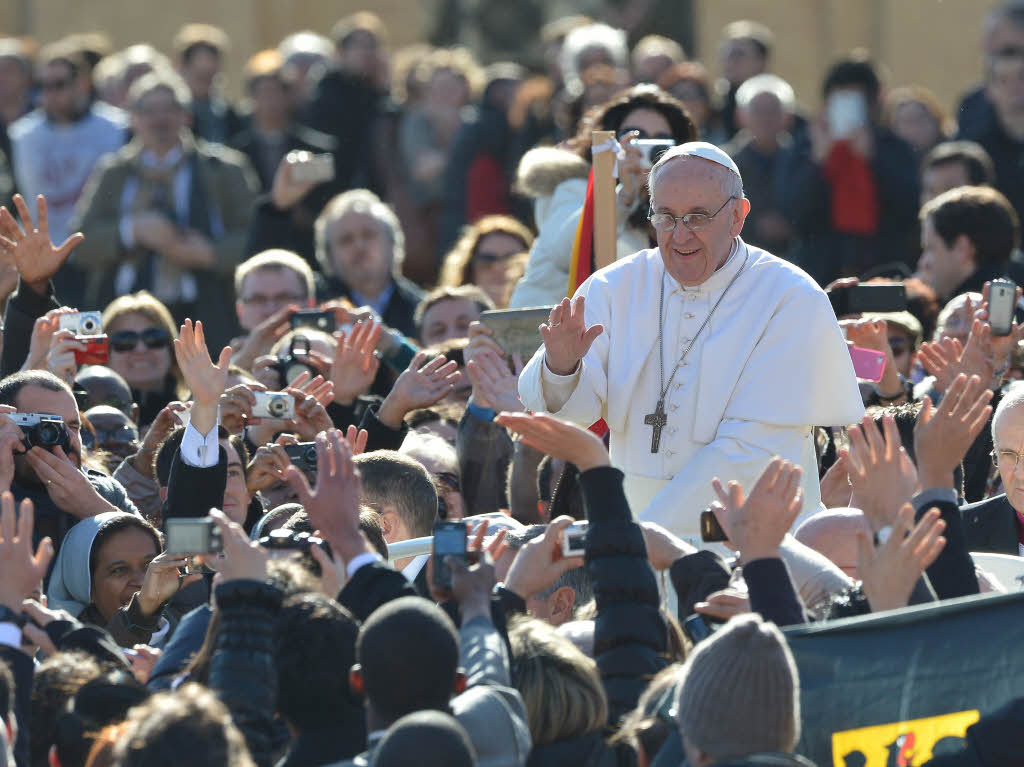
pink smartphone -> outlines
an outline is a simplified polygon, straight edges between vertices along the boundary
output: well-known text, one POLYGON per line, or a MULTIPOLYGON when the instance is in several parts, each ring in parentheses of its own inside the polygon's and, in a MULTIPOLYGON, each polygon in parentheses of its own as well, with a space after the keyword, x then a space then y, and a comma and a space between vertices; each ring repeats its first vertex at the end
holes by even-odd
POLYGON ((886 359, 884 352, 853 346, 848 346, 849 351, 857 378, 877 383, 881 380, 884 372, 886 359))

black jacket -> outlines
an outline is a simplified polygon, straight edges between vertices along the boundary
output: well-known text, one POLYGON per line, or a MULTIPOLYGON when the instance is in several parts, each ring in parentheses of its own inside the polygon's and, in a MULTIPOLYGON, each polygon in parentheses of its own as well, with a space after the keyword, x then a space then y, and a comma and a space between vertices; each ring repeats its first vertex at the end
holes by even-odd
MULTIPOLYGON (((234 135, 228 143, 231 147, 245 154, 256 171, 260 181, 262 190, 266 192, 271 190, 275 168, 269 174, 264 162, 263 149, 264 139, 252 124, 234 135)), ((328 153, 334 150, 336 142, 329 136, 303 125, 293 124, 285 133, 281 142, 282 158, 290 151, 301 150, 313 153, 328 153)))
POLYGON ((623 472, 611 467, 599 467, 581 473, 580 480, 589 527, 586 546, 586 566, 593 585, 597 608, 594 631, 594 654, 609 703, 609 726, 616 726, 620 718, 635 707, 649 680, 666 665, 667 629, 661 612, 657 581, 649 564, 641 527, 633 520, 622 486, 623 472))
POLYGON ((417 596, 416 590, 401 573, 381 561, 360 567, 342 589, 337 598, 339 604, 349 610, 359 622, 364 622, 375 609, 392 600, 407 596, 417 596))
MULTIPOLYGON (((961 508, 964 535, 968 551, 977 552, 988 552, 1015 555, 1019 554, 1017 519, 1016 513, 1004 494, 976 503, 961 508)), ((948 530, 945 534, 948 539, 948 530)))
POLYGON ((469 515, 477 515, 495 512, 508 507, 506 488, 507 469, 513 458, 513 443, 507 431, 496 423, 479 418, 467 409, 462 416, 457 430, 456 445, 459 464, 461 492, 469 515))
POLYGON ((269 767, 272 763, 272 737, 274 730, 274 701, 276 696, 277 678, 273 655, 273 625, 283 597, 281 590, 264 582, 237 580, 217 586, 216 598, 220 615, 220 629, 211 663, 209 685, 229 709, 234 723, 243 734, 254 762, 260 767, 269 767))
POLYGON ((35 321, 49 310, 59 308, 61 304, 54 294, 52 283, 48 286, 47 295, 41 296, 19 280, 17 288, 8 300, 4 316, 3 339, 3 347, 0 356, 0 378, 5 377, 19 370, 28 357, 32 332, 35 321))
POLYGON ((938 756, 924 763, 925 767, 1007 767, 1024 764, 1024 697, 1019 697, 1000 709, 983 717, 966 731, 966 744, 962 750, 953 754, 938 756))
POLYGON ((205 517, 211 508, 222 508, 227 476, 227 454, 223 447, 218 446, 219 454, 217 466, 202 468, 190 466, 181 459, 180 449, 175 451, 172 461, 168 482, 167 497, 163 507, 163 518, 186 517, 205 517))
POLYGON ((543 745, 534 745, 527 761, 527 767, 633 767, 637 764, 636 753, 630 745, 622 743, 614 746, 607 744, 605 732, 597 731, 578 737, 543 745))
POLYGON ((998 116, 986 125, 977 126, 975 132, 960 134, 958 138, 973 140, 980 144, 988 153, 992 159, 996 174, 996 188, 1005 195, 1020 216, 1024 215, 1024 141, 1019 141, 1008 135, 999 123, 998 116))
POLYGON ((285 756, 277 763, 275 767, 320 767, 354 757, 363 752, 366 747, 366 731, 363 711, 360 709, 339 714, 334 725, 328 728, 303 731, 292 741, 285 756))
MULTIPOLYGON (((381 317, 385 325, 402 333, 410 338, 415 339, 418 335, 413 319, 415 308, 424 296, 422 290, 406 278, 399 276, 394 279, 394 291, 381 317)), ((318 291, 318 300, 327 300, 332 298, 345 297, 355 301, 351 294, 351 288, 341 280, 336 278, 328 278, 318 291)))
POLYGON ((927 578, 939 599, 945 599, 970 595, 980 593, 973 562, 970 557, 969 552, 976 549, 970 545, 961 511, 953 502, 942 501, 922 504, 916 511, 917 520, 933 507, 939 510, 946 525, 943 534, 946 540, 946 544, 935 561, 926 571, 927 578))

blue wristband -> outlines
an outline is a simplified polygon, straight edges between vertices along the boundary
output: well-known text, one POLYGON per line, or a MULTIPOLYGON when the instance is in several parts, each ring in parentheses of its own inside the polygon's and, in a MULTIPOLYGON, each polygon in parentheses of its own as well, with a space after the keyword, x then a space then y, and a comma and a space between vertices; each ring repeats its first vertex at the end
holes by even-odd
POLYGON ((468 412, 478 419, 489 422, 492 422, 495 418, 497 414, 493 409, 483 407, 476 404, 471 398, 468 403, 467 408, 468 412))

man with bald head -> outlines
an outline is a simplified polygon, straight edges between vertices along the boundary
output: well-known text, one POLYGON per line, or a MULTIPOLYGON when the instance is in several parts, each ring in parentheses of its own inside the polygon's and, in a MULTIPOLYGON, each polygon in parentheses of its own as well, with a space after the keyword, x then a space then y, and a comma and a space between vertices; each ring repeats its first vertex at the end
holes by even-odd
POLYGON ((789 263, 744 242, 739 236, 750 208, 736 164, 712 144, 692 141, 667 151, 649 173, 650 219, 659 246, 622 259, 590 276, 573 297, 556 306, 541 329, 544 344, 523 370, 519 385, 522 401, 529 410, 550 412, 584 426, 604 418, 610 429, 612 462, 624 471, 626 495, 635 513, 691 540, 699 537, 699 513, 713 498, 711 479, 737 480, 750 489, 773 456, 779 455, 803 467, 802 484, 806 508, 813 509, 820 499, 811 425, 851 424, 864 413, 850 357, 826 295, 806 273, 789 263))
POLYGON ((862 511, 851 508, 833 508, 818 512, 803 521, 794 533, 796 540, 826 557, 847 575, 855 579, 859 578, 857 534, 861 529, 869 535, 872 531, 862 511))
POLYGON ((993 455, 1005 493, 962 508, 963 526, 968 550, 974 552, 992 552, 1024 556, 1024 462, 1020 459, 1024 450, 1024 384, 1018 383, 1013 385, 1001 399, 992 418, 993 455))

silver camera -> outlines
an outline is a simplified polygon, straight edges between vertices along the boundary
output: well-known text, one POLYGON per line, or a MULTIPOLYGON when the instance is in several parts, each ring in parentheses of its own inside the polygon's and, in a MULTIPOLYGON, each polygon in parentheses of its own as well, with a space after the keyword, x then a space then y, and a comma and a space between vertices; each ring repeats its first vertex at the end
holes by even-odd
POLYGON ((90 311, 88 312, 78 312, 59 315, 59 329, 69 329, 74 330, 76 335, 81 336, 91 336, 103 334, 101 317, 101 313, 97 311, 90 311))
POLYGON ((649 168, 653 166, 668 150, 675 146, 675 141, 668 139, 638 139, 630 142, 630 145, 640 150, 642 154, 645 166, 649 168))
POLYGON ((293 396, 285 392, 253 392, 257 402, 252 409, 252 417, 286 420, 293 419, 295 415, 295 401, 293 396))
POLYGON ((54 447, 60 446, 66 453, 70 447, 70 441, 68 431, 62 418, 58 416, 38 413, 25 413, 13 412, 5 415, 12 421, 21 428, 23 435, 23 443, 27 450, 37 446, 51 452, 54 447))
POLYGON ((588 523, 585 519, 573 523, 563 531, 562 550, 563 556, 567 557, 578 556, 584 556, 586 551, 586 543, 588 528, 588 523))

